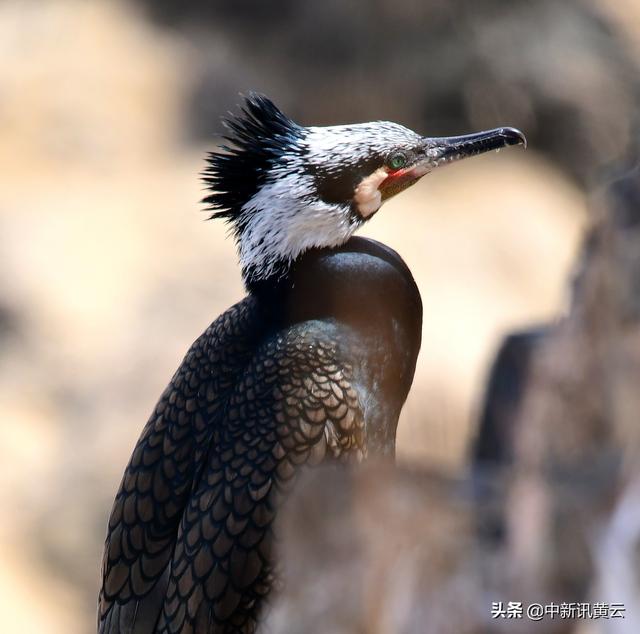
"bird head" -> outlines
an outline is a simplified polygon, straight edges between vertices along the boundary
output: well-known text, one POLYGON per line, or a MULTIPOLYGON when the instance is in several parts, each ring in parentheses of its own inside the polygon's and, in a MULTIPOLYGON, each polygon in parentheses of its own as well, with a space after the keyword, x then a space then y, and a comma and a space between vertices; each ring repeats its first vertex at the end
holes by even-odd
POLYGON ((244 281, 248 288, 260 282, 284 276, 298 256, 311 248, 334 247, 345 243, 360 226, 372 217, 386 200, 413 184, 436 167, 509 145, 526 144, 525 135, 513 128, 502 128, 456 137, 424 137, 396 123, 382 121, 324 127, 302 127, 288 118, 266 97, 252 94, 246 100, 240 114, 224 121, 228 131, 220 151, 210 152, 203 179, 212 192, 204 199, 214 217, 230 221, 237 242, 244 281))

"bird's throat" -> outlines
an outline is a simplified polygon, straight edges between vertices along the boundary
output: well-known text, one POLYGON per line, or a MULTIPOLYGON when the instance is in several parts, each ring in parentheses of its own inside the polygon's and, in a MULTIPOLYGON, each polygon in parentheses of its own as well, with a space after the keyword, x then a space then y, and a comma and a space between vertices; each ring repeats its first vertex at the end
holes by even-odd
POLYGON ((383 202, 411 186, 424 175, 425 170, 413 168, 391 171, 384 167, 382 167, 363 179, 355 190, 353 202, 355 207, 362 218, 367 219, 377 212, 383 202))
POLYGON ((355 190, 353 202, 358 212, 362 218, 368 218, 374 214, 380 207, 382 203, 382 194, 380 190, 381 184, 387 180, 389 175, 385 168, 379 168, 361 181, 355 190))

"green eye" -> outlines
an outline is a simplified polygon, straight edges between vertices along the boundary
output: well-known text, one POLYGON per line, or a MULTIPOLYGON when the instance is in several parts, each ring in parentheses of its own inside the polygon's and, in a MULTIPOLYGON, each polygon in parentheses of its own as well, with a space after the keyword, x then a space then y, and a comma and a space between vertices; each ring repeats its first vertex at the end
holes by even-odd
POLYGON ((391 155, 390 156, 387 162, 389 167, 395 170, 400 169, 407 164, 407 158, 405 154, 401 152, 398 152, 391 155))

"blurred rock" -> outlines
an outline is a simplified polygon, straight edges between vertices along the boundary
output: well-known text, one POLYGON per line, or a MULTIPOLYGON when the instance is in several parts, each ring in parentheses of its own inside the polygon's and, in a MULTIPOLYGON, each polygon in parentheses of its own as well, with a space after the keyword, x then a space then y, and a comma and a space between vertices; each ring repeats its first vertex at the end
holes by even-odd
MULTIPOLYGON (((605 447, 620 446, 615 430, 620 407, 630 417, 622 426, 629 431, 633 429, 632 418, 640 408, 632 387, 635 376, 640 376, 640 352, 635 341, 640 329, 640 164, 635 156, 630 161, 633 166, 619 169, 617 177, 603 191, 595 213, 597 220, 587 235, 571 283, 571 303, 568 314, 556 323, 550 323, 535 329, 510 334, 504 340, 492 367, 473 453, 475 465, 512 465, 519 434, 538 434, 533 429, 525 431, 518 427, 528 420, 522 410, 526 401, 538 398, 559 399, 557 406, 566 408, 566 412, 552 410, 558 424, 561 419, 573 421, 564 426, 560 442, 569 444, 553 451, 554 459, 565 461, 579 448, 594 454, 601 454, 605 447)), ((634 452, 640 449, 637 439, 630 437, 626 450, 634 452)), ((550 431, 554 424, 547 422, 544 430, 550 431)))
POLYGON ((454 483, 434 476, 395 469, 390 465, 368 465, 361 470, 322 468, 308 474, 287 504, 280 532, 284 590, 269 615, 263 631, 282 634, 331 632, 335 634, 432 632, 464 634, 483 631, 476 626, 488 618, 488 607, 483 603, 481 574, 471 528, 468 501, 454 483))
MULTIPOLYGON (((640 542, 637 489, 640 481, 640 396, 637 388, 640 375, 640 314, 638 310, 640 270, 640 170, 636 158, 631 169, 623 167, 617 180, 609 185, 599 204, 598 220, 586 241, 570 313, 544 337, 531 362, 529 376, 520 387, 522 396, 507 421, 492 433, 509 428, 512 441, 513 469, 502 505, 504 512, 504 533, 511 563, 534 593, 569 591, 573 596, 618 602, 626 597, 628 609, 640 604, 640 561, 636 558, 640 542)), ((637 616, 633 610, 628 621, 620 631, 637 631, 637 616)), ((495 451, 495 465, 504 467, 503 451, 495 451)))
MULTIPOLYGON (((575 632, 575 620, 546 618, 543 625, 523 615, 519 618, 492 617, 492 603, 520 602, 524 610, 530 602, 576 602, 581 595, 570 587, 544 587, 533 592, 529 577, 515 567, 512 552, 505 543, 499 546, 484 539, 484 532, 476 530, 497 511, 488 501, 474 499, 468 483, 447 479, 426 471, 412 471, 371 463, 355 470, 324 468, 308 473, 286 506, 282 517, 280 555, 284 584, 267 613, 262 632, 273 634, 315 633, 356 634, 493 634, 546 632, 555 634, 575 632)), ((574 551, 556 552, 555 570, 562 573, 573 572, 582 561, 574 551)), ((530 491, 523 499, 524 504, 536 503, 530 491)))

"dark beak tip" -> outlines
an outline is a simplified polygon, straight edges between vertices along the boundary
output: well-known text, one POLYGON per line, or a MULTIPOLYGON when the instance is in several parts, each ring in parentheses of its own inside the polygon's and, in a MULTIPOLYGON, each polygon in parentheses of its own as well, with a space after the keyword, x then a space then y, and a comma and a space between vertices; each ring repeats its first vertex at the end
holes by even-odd
POLYGON ((523 132, 516 128, 510 127, 505 127, 500 129, 500 134, 506 141, 506 145, 516 145, 523 144, 523 149, 527 149, 527 140, 523 132))

